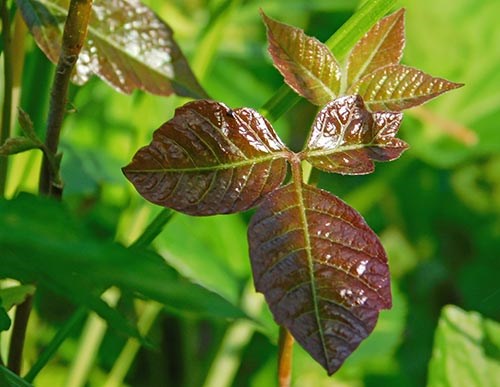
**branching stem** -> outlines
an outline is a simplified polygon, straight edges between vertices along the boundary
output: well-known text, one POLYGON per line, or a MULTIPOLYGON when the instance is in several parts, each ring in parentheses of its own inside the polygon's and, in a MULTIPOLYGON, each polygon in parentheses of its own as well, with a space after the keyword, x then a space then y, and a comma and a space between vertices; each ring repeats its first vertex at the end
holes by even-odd
MULTIPOLYGON (((57 159, 60 134, 66 108, 68 88, 72 72, 86 37, 91 12, 92 0, 71 0, 65 25, 62 40, 61 54, 57 65, 51 93, 49 115, 47 123, 45 146, 47 150, 48 156, 44 154, 40 176, 39 190, 41 194, 60 199, 62 195, 62 187, 58 178, 59 172, 59 163, 54 164, 50 159, 57 159)), ((24 302, 17 307, 13 327, 13 332, 9 352, 8 366, 14 372, 20 375, 24 341, 32 303, 32 296, 28 296, 24 302)), ((5 1, 2 1, 2 11, 5 6, 5 1)), ((2 19, 5 13, 2 12, 2 19)))

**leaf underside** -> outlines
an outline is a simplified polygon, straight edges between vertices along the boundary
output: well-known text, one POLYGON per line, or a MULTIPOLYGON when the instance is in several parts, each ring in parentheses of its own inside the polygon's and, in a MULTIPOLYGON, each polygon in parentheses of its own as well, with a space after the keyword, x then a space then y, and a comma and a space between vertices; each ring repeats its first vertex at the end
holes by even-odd
POLYGON ((232 110, 223 104, 205 100, 199 100, 187 104, 176 110, 174 118, 167 122, 155 132, 151 144, 139 150, 130 164, 123 169, 126 176, 134 185, 140 194, 153 203, 172 208, 191 215, 207 215, 238 212, 253 207, 261 198, 281 185, 286 173, 286 159, 290 153, 280 140, 267 120, 254 110, 247 108, 232 110))
POLYGON ((340 86, 340 67, 329 48, 315 38, 307 36, 303 30, 274 20, 262 13, 263 19, 266 25, 269 43, 269 52, 273 58, 274 64, 284 77, 287 84, 295 91, 316 105, 321 106, 332 100, 339 94, 340 86))
POLYGON ((356 95, 341 97, 329 103, 320 111, 315 119, 307 145, 301 156, 317 168, 329 172, 354 175, 371 173, 374 169, 374 161, 390 161, 398 158, 407 147, 405 142, 395 137, 402 119, 402 113, 396 112, 379 112, 372 114, 366 109, 361 97, 356 95))
POLYGON ((264 200, 251 221, 248 234, 252 267, 256 289, 264 294, 277 323, 287 328, 298 342, 332 375, 360 343, 374 329, 380 309, 391 308, 390 281, 386 255, 378 238, 356 211, 328 192, 307 185, 291 183, 275 191, 264 200))
MULTIPOLYGON (((87 38, 76 65, 73 81, 81 85, 95 74, 121 92, 130 93, 135 89, 141 89, 157 95, 169 95, 173 93, 194 98, 205 98, 207 94, 198 83, 180 49, 174 40, 172 29, 147 7, 137 0, 94 0, 87 38)), ((61 50, 62 31, 70 0, 16 0, 25 21, 38 45, 52 62, 57 63, 61 50)))
POLYGON ((434 77, 417 69, 402 65, 390 65, 378 69, 362 78, 348 90, 348 94, 358 94, 362 96, 368 108, 372 111, 386 110, 393 111, 397 111, 420 105, 429 100, 443 93, 463 86, 462 84, 451 82, 441 78, 434 77))

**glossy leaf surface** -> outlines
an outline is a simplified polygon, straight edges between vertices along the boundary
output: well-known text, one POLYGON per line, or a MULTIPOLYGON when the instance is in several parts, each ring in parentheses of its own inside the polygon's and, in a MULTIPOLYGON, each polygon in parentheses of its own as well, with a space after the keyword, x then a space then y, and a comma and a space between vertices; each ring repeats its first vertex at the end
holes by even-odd
POLYGON ((420 105, 429 100, 443 93, 462 86, 462 84, 454 83, 441 78, 433 77, 421 71, 407 66, 399 65, 390 65, 379 69, 369 74, 361 79, 348 90, 348 94, 358 94, 362 96, 367 106, 371 111, 386 110, 401 110, 420 105))
POLYGON ((279 189, 268 196, 259 208, 251 221, 248 232, 253 273, 256 289, 264 294, 277 323, 287 328, 301 345, 331 374, 337 370, 346 358, 374 328, 380 310, 391 306, 390 282, 386 255, 376 235, 357 212, 336 197, 325 191, 306 185, 293 183, 279 189))
POLYGON ((402 113, 394 112, 379 112, 372 114, 366 108, 360 96, 345 96, 332 101, 319 112, 315 119, 307 146, 300 156, 317 168, 330 172, 345 174, 366 174, 374 171, 374 161, 389 161, 398 158, 407 147, 405 142, 395 137, 402 119, 402 113))
POLYGON ((295 91, 316 105, 322 106, 336 97, 340 90, 340 67, 333 55, 326 45, 314 38, 306 35, 303 30, 277 21, 262 14, 267 30, 269 45, 269 51, 276 67, 284 77, 287 84, 295 91))
POLYGON ((405 10, 402 9, 382 19, 372 27, 368 33, 354 46, 348 58, 347 67, 347 84, 351 85, 364 76, 379 68, 387 65, 396 64, 400 62, 403 52, 405 42, 404 31, 404 16, 405 10))
MULTIPOLYGON (((97 75, 121 92, 130 93, 135 89, 141 89, 157 95, 175 94, 197 98, 202 98, 207 96, 196 80, 186 60, 174 39, 172 30, 148 8, 137 0, 94 0, 91 19, 88 31, 87 41, 80 54, 73 79, 77 84, 84 84, 93 74, 97 75)), ((16 0, 24 19, 37 43, 42 50, 52 62, 57 63, 60 54, 63 24, 66 18, 69 0, 16 0)))
POLYGON ((281 185, 286 173, 286 158, 290 152, 282 143, 267 120, 254 110, 247 108, 231 110, 225 104, 204 100, 189 103, 177 109, 174 117, 155 132, 151 144, 139 150, 130 164, 123 169, 126 176, 134 185, 140 194, 153 203, 172 208, 185 213, 195 215, 210 215, 220 213, 234 213, 253 207, 261 198, 281 185))

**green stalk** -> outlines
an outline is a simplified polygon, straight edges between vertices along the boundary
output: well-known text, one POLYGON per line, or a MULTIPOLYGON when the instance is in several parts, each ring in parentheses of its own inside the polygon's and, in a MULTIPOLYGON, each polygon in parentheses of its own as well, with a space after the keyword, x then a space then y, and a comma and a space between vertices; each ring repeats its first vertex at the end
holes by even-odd
MULTIPOLYGON (((11 27, 9 11, 7 4, 7 0, 2 0, 0 6, 0 15, 2 22, 2 35, 3 47, 4 69, 4 93, 2 113, 2 120, 0 130, 0 147, 10 137, 12 102, 13 76, 12 69, 12 48, 10 31, 11 27)), ((4 157, 0 156, 0 197, 5 196, 8 164, 8 157, 4 157)))
MULTIPOLYGON (((108 376, 108 378, 103 387, 119 387, 123 385, 123 382, 141 346, 139 342, 135 339, 129 339, 123 349, 118 358, 114 364, 112 369, 108 376)), ((154 302, 148 302, 141 313, 141 316, 138 322, 138 328, 141 335, 145 335, 151 328, 158 315, 163 307, 161 304, 154 302)))
MULTIPOLYGON (((338 60, 342 61, 359 39, 381 18, 392 9, 398 0, 374 0, 367 2, 345 23, 327 40, 326 44, 332 51, 338 60)), ((300 99, 288 86, 283 85, 264 105, 261 111, 269 120, 274 121, 293 107, 300 99)))
POLYGON ((73 314, 64 324, 59 330, 47 347, 40 355, 35 363, 24 377, 27 382, 32 383, 35 378, 55 354, 61 345, 75 328, 83 319, 87 313, 87 309, 84 307, 79 307, 73 314))
POLYGON ((216 16, 211 23, 206 31, 204 31, 202 39, 197 46, 196 53, 191 62, 191 66, 194 72, 202 82, 204 80, 209 72, 218 48, 223 38, 224 32, 229 22, 233 17, 233 15, 237 10, 242 0, 227 0, 219 8, 216 16))

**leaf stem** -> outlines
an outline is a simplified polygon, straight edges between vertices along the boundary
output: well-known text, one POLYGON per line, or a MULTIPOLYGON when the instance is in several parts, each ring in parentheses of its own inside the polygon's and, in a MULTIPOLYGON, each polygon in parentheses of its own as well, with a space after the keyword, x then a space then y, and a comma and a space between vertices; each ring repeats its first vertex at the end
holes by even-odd
POLYGON ((280 326, 279 343, 278 366, 278 378, 280 387, 288 387, 291 385, 292 367, 292 358, 294 339, 288 330, 282 326, 280 326))
MULTIPOLYGON (((7 4, 7 0, 1 0, 0 16, 2 21, 2 35, 3 47, 4 69, 4 90, 2 114, 2 118, 0 130, 0 147, 10 137, 11 123, 12 101, 13 80, 12 61, 11 27, 9 11, 7 4)), ((0 156, 0 197, 5 196, 8 164, 8 157, 0 156)))

